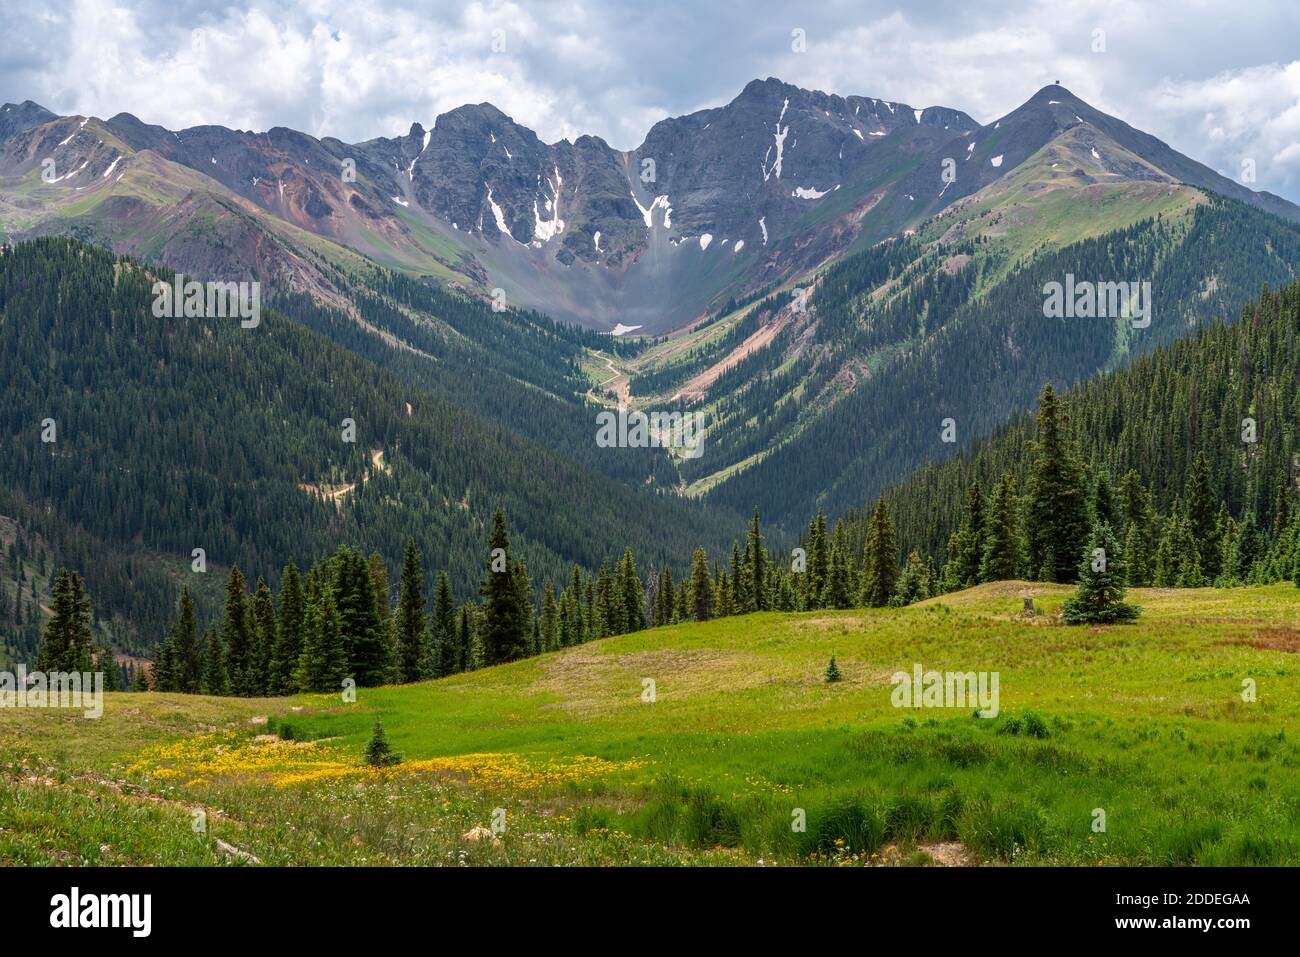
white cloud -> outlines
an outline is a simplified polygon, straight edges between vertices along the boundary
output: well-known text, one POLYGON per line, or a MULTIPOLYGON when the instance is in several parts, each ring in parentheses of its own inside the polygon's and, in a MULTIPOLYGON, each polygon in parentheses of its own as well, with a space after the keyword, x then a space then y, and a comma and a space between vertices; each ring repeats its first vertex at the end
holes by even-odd
POLYGON ((696 0, 560 0, 544 4, 490 0, 475 2, 392 0, 380 6, 341 0, 234 0, 214 10, 201 0, 52 0, 7 10, 0 40, 0 84, 9 98, 34 99, 59 112, 106 116, 124 110, 172 128, 209 123, 256 130, 280 125, 351 141, 401 133, 463 103, 491 102, 548 141, 592 133, 625 150, 636 146, 656 119, 727 102, 752 78, 773 75, 803 86, 905 102, 915 107, 950 105, 988 123, 1019 105, 1040 86, 1058 79, 1086 100, 1230 175, 1239 176, 1241 157, 1256 159, 1259 187, 1300 199, 1300 68, 1292 44, 1300 29, 1300 6, 1285 0, 1257 3, 1245 15, 1234 0, 1134 4, 1100 0, 1012 0, 996 6, 929 0, 904 5, 868 0, 830 0, 816 6, 773 0, 705 7, 696 0), (792 52, 790 30, 806 30, 807 53, 792 52), (1106 53, 1093 53, 1094 30, 1105 30, 1106 53), (494 29, 504 31, 505 52, 493 52, 494 29))

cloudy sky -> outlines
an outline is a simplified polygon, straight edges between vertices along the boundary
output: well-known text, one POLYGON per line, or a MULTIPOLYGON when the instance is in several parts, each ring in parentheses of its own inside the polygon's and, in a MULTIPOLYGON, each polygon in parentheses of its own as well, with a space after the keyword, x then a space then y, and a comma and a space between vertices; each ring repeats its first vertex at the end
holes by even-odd
POLYGON ((651 123, 661 118, 727 102, 752 78, 771 76, 823 91, 885 98, 916 106, 951 105, 987 123, 1018 105, 1044 84, 1058 80, 1086 101, 1164 139, 1179 150, 1239 180, 1244 160, 1254 160, 1258 187, 1300 200, 1300 3, 1290 0, 1178 0, 1174 2, 916 0, 903 4, 857 0, 793 3, 740 0, 531 0, 527 2, 232 0, 219 4, 180 0, 46 0, 6 6, 0 18, 0 101, 32 99, 57 112, 110 116, 123 110, 173 129, 205 123, 260 130, 279 125, 353 141, 402 132, 462 103, 490 101, 549 141, 593 132, 623 150, 637 146, 651 123))

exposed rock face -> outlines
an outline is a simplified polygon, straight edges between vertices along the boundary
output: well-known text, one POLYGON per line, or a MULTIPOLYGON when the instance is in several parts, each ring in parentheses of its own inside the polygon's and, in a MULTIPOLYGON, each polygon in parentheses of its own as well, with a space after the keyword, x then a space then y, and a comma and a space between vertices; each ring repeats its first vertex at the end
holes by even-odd
MULTIPOLYGON (((1017 110, 983 127, 961 111, 808 91, 771 78, 752 82, 728 105, 655 123, 638 149, 624 153, 591 136, 548 144, 490 104, 466 105, 439 116, 430 130, 414 123, 406 135, 349 145, 279 127, 260 134, 207 126, 173 132, 122 113, 107 121, 57 116, 31 102, 0 107, 0 201, 6 178, 22 178, 53 157, 60 190, 110 190, 125 171, 166 183, 104 205, 109 221, 148 218, 160 228, 184 229, 179 212, 218 203, 233 209, 231 194, 294 226, 333 239, 385 264, 506 291, 507 301, 600 328, 664 333, 726 300, 790 278, 849 248, 897 234, 1005 176, 1050 143, 1059 146, 1082 182, 1111 177, 1185 182, 1215 190, 1296 219, 1300 210, 1278 197, 1249 191, 1054 86, 1045 87, 1017 110), (160 192, 176 196, 171 214, 139 210, 160 192), (222 194, 205 203, 190 195, 205 184, 222 194)), ((170 234, 140 248, 175 249, 177 237, 170 234)))

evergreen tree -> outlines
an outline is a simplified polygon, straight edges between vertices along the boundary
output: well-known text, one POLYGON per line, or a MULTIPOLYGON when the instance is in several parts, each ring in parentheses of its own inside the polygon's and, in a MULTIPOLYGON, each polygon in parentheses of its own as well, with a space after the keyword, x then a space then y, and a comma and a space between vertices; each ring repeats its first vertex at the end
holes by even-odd
POLYGON ((1203 450, 1195 458, 1192 469, 1187 481, 1186 496, 1186 510, 1193 543, 1197 550, 1197 555, 1205 573, 1212 578, 1217 577, 1220 572, 1220 548, 1216 534, 1218 523, 1218 518, 1210 482, 1209 463, 1203 450))
POLYGON ((984 549, 980 567, 979 580, 984 582, 1010 580, 1018 576, 1021 563, 1021 538, 1019 524, 1019 506, 1013 477, 1009 473, 1004 475, 995 488, 990 505, 984 549))
POLYGON ((861 604, 872 607, 883 607, 889 604, 895 593, 898 575, 898 559, 894 528, 883 495, 877 501, 876 507, 871 521, 864 551, 864 571, 861 604))
POLYGON ((823 512, 819 509, 809 528, 807 553, 806 594, 805 607, 811 610, 822 606, 822 600, 830 565, 829 544, 827 536, 826 518, 823 512))
POLYGON ((295 674, 302 651, 304 628, 305 601, 300 574, 291 558, 283 569, 279 598, 280 613, 275 640, 268 669, 267 694, 278 695, 290 693, 296 687, 295 674))
POLYGON ((918 552, 912 551, 909 555, 898 581, 895 594, 890 604, 894 605, 905 606, 931 597, 926 577, 926 565, 918 552))
POLYGON ((202 662, 200 656, 198 629, 194 604, 188 587, 183 587, 180 599, 178 618, 171 633, 173 680, 176 691, 194 694, 202 692, 202 662))
POLYGON ((150 691, 147 672, 143 665, 134 666, 131 682, 131 690, 138 693, 150 691))
POLYGON ((230 693, 225 651, 220 633, 215 627, 210 627, 205 641, 204 660, 203 693, 209 695, 222 696, 230 693))
POLYGON ((1124 554, 1127 573, 1127 582, 1130 587, 1145 587, 1150 581, 1149 557, 1147 553, 1146 537, 1141 526, 1135 522, 1129 523, 1124 549, 1124 554))
POLYGON ((554 588, 552 583, 548 582, 544 587, 542 605, 538 626, 540 637, 541 651, 554 651, 560 647, 560 636, 559 607, 557 602, 554 588))
POLYGON ((824 675, 825 682, 830 683, 839 682, 842 678, 842 674, 837 664, 834 654, 832 654, 824 675))
POLYGON ((627 547, 619 564, 617 585, 619 594, 620 614, 620 622, 625 632, 642 630, 646 627, 644 589, 639 578, 631 549, 627 547))
POLYGON ((1088 535, 1086 488, 1083 470, 1076 448, 1068 436, 1065 414, 1050 384, 1042 390, 1037 418, 1038 433, 1027 491, 1026 526, 1030 571, 1042 580, 1060 582, 1073 582, 1078 574, 1077 557, 1083 549, 1088 535))
POLYGON ((269 683, 270 661, 277 638, 277 620, 271 591, 263 579, 259 578, 251 603, 251 617, 256 636, 257 658, 252 664, 249 676, 249 686, 253 688, 255 694, 266 694, 269 683))
POLYGON ((1093 524, 1107 524, 1113 531, 1122 528, 1121 508, 1112 485, 1109 472, 1105 468, 1098 471, 1093 485, 1090 506, 1093 524))
MULTIPOLYGON (((392 648, 388 638, 388 631, 381 616, 377 585, 370 563, 357 552, 341 545, 333 560, 334 581, 328 603, 341 638, 346 658, 345 673, 339 678, 350 676, 354 678, 358 686, 376 686, 391 680, 392 648)), ((323 626, 326 604, 322 595, 321 618, 323 626)), ((334 667, 332 662, 328 670, 332 673, 334 667)))
POLYGON ((697 621, 707 621, 715 616, 713 584, 709 574, 707 555, 703 548, 697 548, 693 555, 691 580, 691 616, 697 621))
POLYGON ((424 603, 424 579, 419 551, 413 539, 408 539, 405 551, 400 578, 399 597, 395 626, 398 662, 401 682, 413 682, 427 676, 429 672, 427 659, 428 628, 424 603))
POLYGON ((848 558, 844 553, 840 542, 832 542, 830 550, 830 558, 819 607, 838 609, 843 609, 851 606, 848 558))
POLYGON ((770 606, 768 590, 769 586, 769 572, 766 552, 760 525, 760 512, 756 507, 748 533, 746 550, 747 558, 747 585, 753 610, 768 610, 770 606))
POLYGON ((425 673, 432 677, 442 677, 463 670, 463 657, 457 645, 457 632, 456 611, 449 578, 445 571, 439 573, 435 602, 432 638, 430 645, 430 659, 425 673))
POLYGON ((1126 574, 1117 541, 1109 525, 1102 523, 1094 527, 1078 570, 1078 587, 1075 593, 1062 604, 1062 618, 1068 624, 1104 624, 1134 620, 1141 610, 1124 602, 1126 574))
POLYGON ((42 642, 36 660, 36 669, 45 672, 90 672, 93 666, 91 650, 92 642, 90 623, 90 602, 80 575, 65 568, 60 570, 52 587, 52 614, 45 626, 42 642))
POLYGON ((298 672, 298 684, 301 691, 322 693, 339 691, 345 678, 350 677, 349 663, 343 631, 343 619, 329 585, 322 584, 317 595, 309 596, 304 621, 304 641, 298 672))
POLYGON ((523 658, 527 653, 530 630, 519 602, 504 513, 498 509, 494 516, 494 526, 489 542, 490 553, 487 573, 480 590, 484 603, 481 633, 485 664, 494 665, 523 658))
POLYGON ((387 739, 384 729, 380 721, 375 720, 372 730, 372 735, 367 745, 365 753, 365 763, 370 766, 377 767, 383 767, 395 765, 401 762, 402 756, 393 750, 387 739))
POLYGON ((221 638, 225 656, 225 669, 229 686, 229 693, 238 696, 251 696, 257 693, 255 678, 255 645, 256 641, 255 626, 250 613, 245 579, 238 566, 233 566, 227 582, 225 609, 220 629, 221 638))

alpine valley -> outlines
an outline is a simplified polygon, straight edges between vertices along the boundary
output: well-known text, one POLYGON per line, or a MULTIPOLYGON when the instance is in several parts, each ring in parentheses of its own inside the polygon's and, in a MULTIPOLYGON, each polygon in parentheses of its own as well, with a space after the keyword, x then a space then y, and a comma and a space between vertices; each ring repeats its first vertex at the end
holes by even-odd
MULTIPOLYGON (((151 656, 170 623, 194 547, 224 571, 237 564, 277 584, 287 557, 309 560, 345 540, 396 568, 409 537, 463 599, 477 588, 493 513, 503 508, 535 586, 595 571, 630 547, 643 568, 687 575, 697 546, 720 559, 757 508, 773 552, 802 543, 818 509, 838 518, 1026 414, 1045 382, 1061 389, 1119 368, 1216 320, 1231 320, 1267 286, 1282 287, 1300 270, 1300 207, 1242 186, 1053 84, 986 125, 955 109, 809 91, 770 78, 751 82, 727 105, 655 123, 639 147, 624 153, 591 136, 549 144, 490 104, 464 105, 400 136, 350 144, 278 127, 259 133, 208 125, 172 131, 133 116, 59 116, 30 101, 0 106, 0 350, 6 454, 0 464, 0 546, 42 560, 5 599, 9 649, 35 649, 44 606, 56 563, 82 568, 110 641, 122 655, 151 656), (259 281, 266 312, 256 331, 226 320, 162 325, 149 316, 151 282, 179 274, 208 282, 259 281), (701 455, 668 448, 605 448, 596 441, 598 412, 616 407, 700 414, 706 424, 701 455), (1042 287, 1067 278, 1148 281, 1152 317, 1045 318, 1042 287), (61 424, 57 453, 28 440, 46 417, 61 424), (355 443, 336 441, 345 418, 359 431, 355 443)), ((961 517, 944 515, 900 545, 938 566, 961 517)), ((215 574, 193 588, 201 617, 216 614, 223 592, 215 574)))

